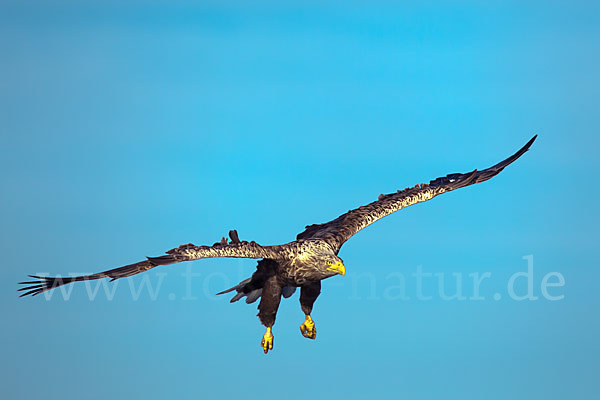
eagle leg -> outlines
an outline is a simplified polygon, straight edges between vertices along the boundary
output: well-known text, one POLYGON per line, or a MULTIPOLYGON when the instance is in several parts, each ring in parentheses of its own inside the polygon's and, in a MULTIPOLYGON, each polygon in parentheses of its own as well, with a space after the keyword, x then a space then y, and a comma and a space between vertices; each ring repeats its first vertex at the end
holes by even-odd
POLYGON ((316 281, 305 284, 301 287, 300 301, 302 310, 305 314, 305 319, 304 323, 300 325, 300 330, 303 336, 310 339, 316 339, 316 331, 315 324, 310 315, 312 311, 314 303, 320 294, 321 288, 321 281, 316 281))
POLYGON ((300 330, 303 336, 310 339, 316 339, 316 329, 315 324, 310 315, 307 314, 304 323, 300 325, 300 330))
POLYGON ((273 275, 266 280, 262 290, 261 300, 258 306, 259 311, 258 316, 262 323, 267 329, 261 341, 261 346, 265 354, 267 354, 269 350, 273 350, 273 342, 272 327, 275 322, 277 312, 280 302, 282 294, 282 285, 279 281, 277 275, 273 275))
POLYGON ((274 336, 273 336, 271 331, 271 327, 267 327, 266 331, 261 341, 261 345, 263 348, 264 353, 267 354, 269 350, 273 350, 273 344, 274 336))

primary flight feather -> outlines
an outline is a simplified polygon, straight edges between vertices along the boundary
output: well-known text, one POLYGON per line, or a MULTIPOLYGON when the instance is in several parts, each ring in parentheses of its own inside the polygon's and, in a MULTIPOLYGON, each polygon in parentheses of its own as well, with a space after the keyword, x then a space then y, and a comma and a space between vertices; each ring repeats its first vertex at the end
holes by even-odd
POLYGON ((432 180, 429 184, 423 184, 388 194, 379 195, 378 200, 350 211, 329 222, 309 226, 292 242, 282 245, 262 246, 253 241, 249 242, 240 240, 235 229, 229 232, 230 241, 225 238, 211 246, 196 246, 190 243, 168 251, 163 256, 151 257, 136 263, 90 275, 71 277, 44 277, 29 275, 36 280, 19 283, 27 286, 17 289, 24 292, 21 296, 36 295, 68 283, 104 278, 118 279, 141 273, 157 266, 214 257, 229 257, 259 259, 257 268, 252 276, 220 294, 236 291, 233 302, 245 297, 248 304, 260 299, 258 317, 267 329, 261 341, 261 346, 265 354, 274 347, 272 330, 281 298, 289 297, 300 287, 300 303, 306 319, 299 328, 304 337, 316 339, 316 328, 310 314, 321 289, 321 280, 340 274, 345 276, 345 267, 341 259, 337 256, 343 244, 356 233, 378 220, 407 206, 429 200, 443 193, 488 180, 496 175, 526 152, 536 139, 537 135, 511 157, 487 169, 465 173, 456 173, 432 180))

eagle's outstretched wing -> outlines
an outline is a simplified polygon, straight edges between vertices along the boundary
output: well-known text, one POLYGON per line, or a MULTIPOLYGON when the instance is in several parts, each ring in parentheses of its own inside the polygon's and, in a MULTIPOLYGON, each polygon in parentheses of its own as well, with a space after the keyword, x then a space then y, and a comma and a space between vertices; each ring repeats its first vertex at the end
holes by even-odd
POLYGON ((467 174, 455 173, 433 180, 428 184, 422 184, 393 193, 379 196, 378 200, 350 211, 327 223, 307 226, 305 231, 298 235, 296 239, 319 239, 327 241, 337 253, 344 242, 362 229, 383 217, 408 206, 421 202, 429 200, 438 195, 459 188, 485 181, 496 175, 526 152, 537 137, 536 134, 529 142, 513 155, 505 160, 487 169, 480 171, 475 170, 467 174))
POLYGON ((71 277, 43 277, 30 275, 35 281, 19 282, 26 286, 18 289, 25 292, 20 297, 28 295, 36 295, 57 287, 74 282, 106 278, 113 280, 131 276, 143 272, 160 265, 166 265, 186 261, 218 257, 251 258, 255 259, 268 258, 276 259, 280 257, 281 246, 261 246, 255 242, 239 241, 237 231, 233 230, 228 233, 231 239, 229 243, 225 238, 211 246, 196 246, 190 243, 168 251, 163 256, 155 257, 149 257, 143 261, 117 268, 90 275, 71 277))

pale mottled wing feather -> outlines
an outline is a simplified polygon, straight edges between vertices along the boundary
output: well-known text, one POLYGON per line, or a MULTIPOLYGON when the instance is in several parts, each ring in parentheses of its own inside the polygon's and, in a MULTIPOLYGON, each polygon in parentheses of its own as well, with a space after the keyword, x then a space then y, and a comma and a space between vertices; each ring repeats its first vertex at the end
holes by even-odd
POLYGON ((326 241, 338 252, 344 242, 362 229, 376 221, 401 209, 417 203, 429 200, 440 194, 459 188, 485 181, 496 175, 526 152, 537 137, 537 134, 529 142, 513 155, 505 160, 487 169, 464 174, 458 173, 452 174, 433 180, 428 184, 423 184, 386 195, 380 195, 378 200, 350 211, 327 223, 307 226, 305 231, 299 234, 297 239, 320 239, 326 241))
POLYGON ((71 277, 43 277, 30 275, 35 281, 19 282, 25 286, 18 290, 24 292, 20 297, 28 295, 34 296, 54 288, 73 282, 106 278, 113 280, 138 274, 160 265, 166 265, 186 261, 190 261, 207 258, 223 257, 246 258, 256 259, 267 258, 278 259, 285 251, 285 246, 262 246, 254 242, 240 242, 235 233, 236 240, 228 244, 225 239, 212 246, 196 246, 192 244, 187 244, 171 250, 167 251, 165 255, 157 257, 149 257, 143 261, 98 273, 90 275, 71 277))

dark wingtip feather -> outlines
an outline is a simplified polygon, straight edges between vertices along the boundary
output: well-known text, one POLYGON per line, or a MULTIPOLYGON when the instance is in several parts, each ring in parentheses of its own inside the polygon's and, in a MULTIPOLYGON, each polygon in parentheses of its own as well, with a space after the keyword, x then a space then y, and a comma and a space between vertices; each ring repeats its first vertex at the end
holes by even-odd
POLYGON ((17 291, 26 291, 22 294, 18 297, 23 297, 29 295, 35 296, 36 295, 63 285, 68 284, 76 280, 78 278, 68 277, 44 277, 32 275, 28 275, 28 276, 39 280, 33 281, 19 282, 19 284, 28 285, 24 287, 17 289, 17 291))
POLYGON ((490 179, 501 172, 502 170, 522 156, 526 152, 527 152, 536 139, 537 137, 537 133, 520 149, 515 153, 511 156, 495 165, 479 172, 476 180, 474 183, 482 182, 490 179))
POLYGON ((538 136, 535 135, 520 149, 510 157, 489 168, 479 171, 476 170, 467 174, 462 174, 458 173, 450 174, 445 177, 438 178, 430 182, 430 186, 443 186, 450 190, 452 190, 488 180, 500 173, 503 169, 521 157, 531 146, 538 136))
POLYGON ((75 282, 107 278, 111 278, 111 281, 122 278, 128 277, 148 270, 159 265, 165 265, 182 261, 175 255, 168 254, 163 256, 148 258, 148 260, 143 261, 90 275, 62 277, 58 276, 54 277, 45 277, 33 275, 28 275, 37 281, 32 281, 20 282, 20 284, 27 285, 33 285, 40 286, 37 292, 28 292, 24 295, 30 294, 33 295, 53 289, 57 287, 75 282))
POLYGON ((31 289, 35 289, 40 288, 44 286, 43 284, 37 284, 39 285, 35 285, 24 287, 17 289, 17 291, 22 291, 31 289))
POLYGON ((35 296, 43 291, 44 290, 36 289, 35 289, 20 295, 19 297, 23 297, 28 295, 35 296))
POLYGON ((525 145, 514 154, 506 159, 482 172, 490 170, 494 170, 498 169, 501 170, 515 161, 522 156, 525 152, 529 150, 529 149, 536 139, 538 135, 537 134, 531 138, 525 145))

